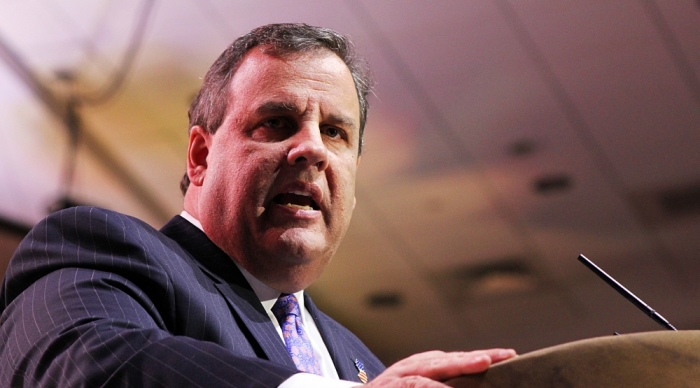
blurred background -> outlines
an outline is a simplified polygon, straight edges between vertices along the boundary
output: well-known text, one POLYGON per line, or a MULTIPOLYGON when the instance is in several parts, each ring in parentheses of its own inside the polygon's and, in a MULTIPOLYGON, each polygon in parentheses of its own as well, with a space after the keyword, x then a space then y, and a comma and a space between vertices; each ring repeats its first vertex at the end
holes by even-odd
POLYGON ((700 62, 700 3, 696 0, 512 0, 350 0, 344 1, 148 0, 0 0, 0 273, 26 230, 54 209, 80 204, 97 205, 130 214, 159 227, 182 209, 178 185, 185 168, 188 107, 209 65, 232 40, 256 26, 273 22, 302 22, 329 27, 351 36, 360 52, 370 63, 377 81, 371 107, 357 189, 358 206, 344 243, 322 277, 309 289, 319 306, 358 334, 387 363, 422 350, 514 347, 521 353, 582 338, 663 329, 612 290, 575 259, 582 252, 681 329, 700 329, 700 62))

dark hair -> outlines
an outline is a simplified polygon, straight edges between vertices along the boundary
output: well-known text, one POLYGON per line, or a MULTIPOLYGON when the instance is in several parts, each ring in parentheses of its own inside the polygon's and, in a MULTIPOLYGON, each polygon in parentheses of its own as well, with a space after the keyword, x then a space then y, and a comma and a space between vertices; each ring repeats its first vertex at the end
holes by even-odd
MULTIPOLYGON (((288 23, 286 24, 271 24, 257 28, 235 40, 219 57, 208 70, 201 88, 191 104, 188 114, 189 118, 189 129, 197 124, 213 135, 222 123, 229 103, 229 84, 246 53, 254 47, 260 47, 265 54, 282 57, 300 53, 328 50, 336 54, 348 67, 353 78, 360 106, 360 140, 358 153, 362 152, 362 142, 368 107, 367 96, 373 83, 366 62, 357 56, 352 43, 348 38, 330 29, 311 26, 300 23, 288 23)), ((179 186, 185 194, 190 182, 186 172, 179 186)))

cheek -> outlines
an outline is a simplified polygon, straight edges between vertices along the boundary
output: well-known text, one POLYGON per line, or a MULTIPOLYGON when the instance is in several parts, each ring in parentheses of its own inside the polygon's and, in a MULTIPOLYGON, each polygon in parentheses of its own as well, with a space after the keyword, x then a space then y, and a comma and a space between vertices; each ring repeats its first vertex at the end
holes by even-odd
POLYGON ((273 183, 279 169, 279 161, 274 157, 275 153, 250 147, 238 150, 235 158, 230 158, 227 163, 218 166, 214 184, 217 188, 217 194, 227 206, 231 207, 230 211, 237 213, 244 212, 248 210, 256 210, 258 206, 262 206, 271 185, 273 183))
POLYGON ((334 190, 334 199, 338 204, 342 204, 342 213, 344 218, 349 218, 354 208, 355 202, 355 178, 356 168, 350 165, 339 171, 334 178, 335 185, 334 190))
MULTIPOLYGON (((208 202, 209 210, 219 214, 219 217, 229 216, 236 212, 235 203, 241 203, 241 197, 245 194, 247 183, 251 178, 245 168, 245 164, 235 163, 236 158, 231 157, 227 158, 217 158, 209 162, 205 185, 206 194, 209 200, 208 202)), ((239 157, 238 160, 246 160, 239 157)), ((220 152, 228 150, 217 150, 220 152)))

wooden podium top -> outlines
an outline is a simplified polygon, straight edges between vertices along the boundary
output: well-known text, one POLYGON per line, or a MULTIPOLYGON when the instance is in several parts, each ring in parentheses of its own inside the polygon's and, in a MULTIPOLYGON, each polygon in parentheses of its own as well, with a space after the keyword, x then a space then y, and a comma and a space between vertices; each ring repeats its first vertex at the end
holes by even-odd
POLYGON ((594 338, 564 344, 528 353, 494 365, 485 373, 460 377, 446 382, 450 386, 458 388, 537 388, 560 387, 573 388, 594 387, 675 388, 700 386, 700 331, 661 331, 594 338))

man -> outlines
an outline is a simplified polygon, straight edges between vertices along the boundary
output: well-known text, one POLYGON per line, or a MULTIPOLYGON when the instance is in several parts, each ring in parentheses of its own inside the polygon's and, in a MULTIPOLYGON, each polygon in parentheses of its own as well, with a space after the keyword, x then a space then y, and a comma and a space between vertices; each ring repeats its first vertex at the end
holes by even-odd
POLYGON ((136 219, 98 208, 73 208, 55 214, 38 224, 21 244, 9 266, 0 297, 2 312, 0 336, 0 386, 121 386, 350 387, 369 380, 368 386, 443 386, 436 381, 485 370, 492 363, 514 356, 513 350, 497 349, 464 353, 429 352, 410 357, 386 369, 353 334, 316 309, 303 290, 319 276, 337 248, 349 224, 355 203, 354 188, 367 109, 368 81, 345 38, 333 31, 297 24, 263 26, 238 39, 212 66, 190 110, 190 129, 186 176, 183 180, 184 212, 158 231, 136 219))

